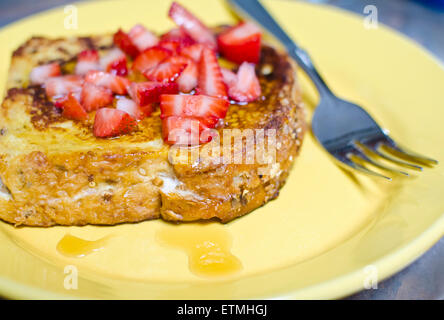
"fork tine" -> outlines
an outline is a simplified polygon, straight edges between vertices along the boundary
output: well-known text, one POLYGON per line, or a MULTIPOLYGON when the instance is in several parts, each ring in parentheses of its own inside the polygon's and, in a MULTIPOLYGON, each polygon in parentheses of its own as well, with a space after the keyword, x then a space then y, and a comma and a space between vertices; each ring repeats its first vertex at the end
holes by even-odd
POLYGON ((386 179, 390 181, 392 180, 391 178, 383 175, 377 172, 373 171, 372 171, 361 165, 353 161, 348 158, 344 159, 340 159, 341 162, 347 166, 348 166, 356 170, 369 175, 375 176, 386 179))
POLYGON ((379 151, 379 144, 372 144, 364 143, 360 142, 360 146, 361 145, 369 150, 375 154, 386 160, 390 161, 402 166, 406 166, 413 169, 421 171, 423 170, 423 167, 422 167, 418 165, 407 162, 394 157, 390 156, 384 152, 379 151))
POLYGON ((401 174, 406 176, 410 176, 407 172, 401 171, 394 168, 389 167, 379 162, 373 160, 368 157, 360 148, 357 142, 354 142, 354 147, 351 152, 351 155, 356 157, 362 161, 369 163, 374 166, 387 171, 397 174, 401 174))
POLYGON ((387 142, 383 142, 383 145, 388 148, 395 152, 402 154, 407 157, 412 158, 415 162, 424 163, 431 163, 436 164, 440 163, 436 160, 419 154, 405 149, 404 147, 399 147, 394 141, 390 139, 391 140, 387 142))

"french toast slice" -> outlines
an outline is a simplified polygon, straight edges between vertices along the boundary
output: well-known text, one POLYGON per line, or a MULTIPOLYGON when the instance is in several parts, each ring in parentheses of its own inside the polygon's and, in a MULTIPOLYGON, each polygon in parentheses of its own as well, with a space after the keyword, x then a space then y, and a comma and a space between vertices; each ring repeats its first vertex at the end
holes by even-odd
POLYGON ((292 164, 300 149, 306 128, 305 117, 295 73, 295 65, 287 55, 268 45, 262 45, 260 62, 256 67, 262 91, 262 99, 243 105, 231 104, 223 124, 217 129, 221 138, 200 146, 183 148, 178 151, 188 152, 186 161, 179 157, 174 147, 164 143, 162 137, 162 123, 157 110, 139 123, 136 131, 114 138, 104 139, 95 137, 92 132, 94 112, 83 122, 67 120, 47 97, 41 86, 30 86, 27 79, 32 68, 38 65, 56 61, 69 72, 79 52, 90 48, 105 52, 113 47, 112 35, 63 39, 32 38, 14 52, 7 82, 7 93, 1 107, 0 124, 0 219, 18 226, 84 225, 88 224, 109 225, 160 218, 179 222, 214 218, 226 222, 250 212, 277 196, 287 177, 292 164), (242 138, 246 131, 264 132, 264 138, 254 135, 252 145, 267 144, 274 135, 273 146, 276 152, 272 162, 220 161, 226 155, 246 157, 246 146, 235 144, 236 138, 242 138), (221 145, 220 153, 212 154, 210 148, 221 145), (225 129, 233 129, 228 137, 224 136, 225 129), (197 157, 190 156, 196 151, 200 151, 197 157))

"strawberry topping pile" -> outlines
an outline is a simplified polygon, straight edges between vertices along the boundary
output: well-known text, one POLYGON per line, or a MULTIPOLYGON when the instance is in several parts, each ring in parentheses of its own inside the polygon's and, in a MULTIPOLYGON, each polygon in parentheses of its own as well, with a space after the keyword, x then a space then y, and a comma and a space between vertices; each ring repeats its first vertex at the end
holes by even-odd
POLYGON ((152 111, 160 105, 163 136, 166 143, 186 145, 205 143, 211 140, 211 134, 202 134, 204 130, 214 128, 226 116, 230 103, 246 103, 254 101, 260 97, 261 89, 254 66, 259 62, 261 47, 261 30, 251 22, 243 22, 227 29, 217 36, 195 16, 177 2, 173 2, 168 14, 178 27, 158 36, 138 23, 129 32, 118 30, 113 37, 114 47, 105 53, 94 50, 86 50, 78 54, 73 74, 63 74, 61 66, 56 62, 35 67, 30 74, 30 83, 34 85, 42 85, 47 95, 62 112, 63 117, 81 122, 91 118, 89 113, 94 113, 93 135, 101 138, 112 137, 129 133, 137 128, 138 122, 151 115, 152 111), (220 57, 239 65, 236 72, 219 66, 220 57))

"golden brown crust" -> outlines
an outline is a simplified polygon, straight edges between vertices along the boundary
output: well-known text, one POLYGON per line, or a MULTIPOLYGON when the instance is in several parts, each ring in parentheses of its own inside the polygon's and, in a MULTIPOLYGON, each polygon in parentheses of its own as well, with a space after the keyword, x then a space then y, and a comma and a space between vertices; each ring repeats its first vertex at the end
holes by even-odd
MULTIPOLYGON (((257 66, 264 98, 245 106, 231 105, 223 129, 241 129, 233 133, 235 139, 244 133, 244 129, 264 129, 265 137, 255 136, 254 145, 260 145, 264 140, 266 149, 268 136, 276 130, 276 161, 269 163, 223 163, 222 158, 228 152, 222 152, 218 157, 206 155, 212 143, 199 146, 200 156, 185 164, 178 163, 171 148, 161 141, 161 123, 157 113, 139 123, 138 130, 134 133, 113 139, 97 139, 91 133, 93 115, 84 123, 65 120, 37 87, 11 89, 2 105, 0 120, 0 146, 3 151, 0 155, 0 176, 4 185, 0 187, 0 218, 16 225, 47 226, 56 225, 113 224, 159 218, 171 221, 187 221, 216 218, 226 222, 252 211, 277 196, 299 151, 305 131, 305 117, 295 76, 295 67, 287 56, 278 53, 270 47, 264 46, 262 54, 262 62, 257 66)), ((61 59, 67 62, 86 46, 105 50, 109 49, 109 40, 98 36, 97 40, 70 40, 69 46, 64 41, 36 38, 14 52, 12 68, 16 81, 8 81, 8 87, 23 84, 28 75, 23 67, 25 59, 30 66, 46 62, 32 50, 44 46, 61 45, 64 49, 48 50, 56 55, 44 55, 48 60, 61 59)), ((245 145, 238 146, 230 142, 230 153, 245 155, 245 145)), ((220 128, 220 146, 227 140, 220 128)))

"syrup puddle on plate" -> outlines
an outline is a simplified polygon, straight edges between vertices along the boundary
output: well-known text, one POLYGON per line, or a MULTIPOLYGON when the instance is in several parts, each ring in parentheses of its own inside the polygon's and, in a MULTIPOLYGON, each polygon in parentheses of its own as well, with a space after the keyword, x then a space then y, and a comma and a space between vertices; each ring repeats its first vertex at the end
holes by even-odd
POLYGON ((230 235, 224 228, 207 225, 184 225, 164 228, 157 232, 156 237, 161 244, 185 251, 188 256, 188 263, 190 271, 194 274, 201 277, 220 277, 232 275, 239 272, 243 267, 239 259, 231 253, 232 240, 230 235))
POLYGON ((66 234, 58 243, 56 248, 59 253, 65 256, 70 257, 80 258, 100 250, 104 248, 110 237, 105 237, 98 240, 93 241, 85 240, 69 234, 66 234))

